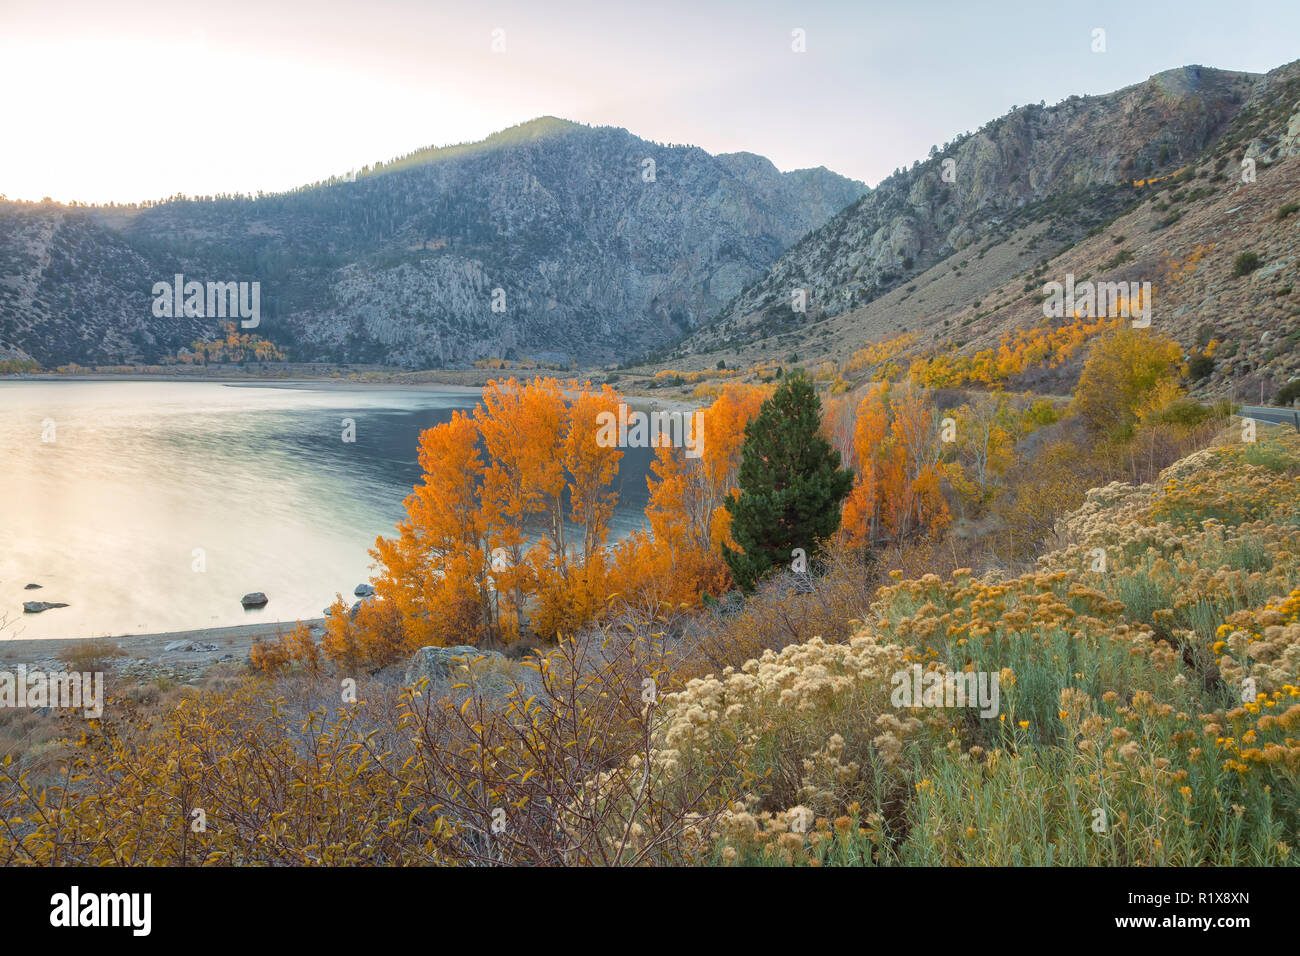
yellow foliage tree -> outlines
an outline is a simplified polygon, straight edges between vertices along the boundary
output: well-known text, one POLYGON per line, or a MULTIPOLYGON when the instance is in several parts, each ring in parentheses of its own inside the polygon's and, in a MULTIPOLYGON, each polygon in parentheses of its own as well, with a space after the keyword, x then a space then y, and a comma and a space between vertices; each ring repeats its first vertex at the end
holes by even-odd
POLYGON ((1120 326, 1099 339, 1091 350, 1075 392, 1072 408, 1092 431, 1119 437, 1129 433, 1143 408, 1157 395, 1166 403, 1183 392, 1177 385, 1177 378, 1185 373, 1181 348, 1173 340, 1145 329, 1120 326))

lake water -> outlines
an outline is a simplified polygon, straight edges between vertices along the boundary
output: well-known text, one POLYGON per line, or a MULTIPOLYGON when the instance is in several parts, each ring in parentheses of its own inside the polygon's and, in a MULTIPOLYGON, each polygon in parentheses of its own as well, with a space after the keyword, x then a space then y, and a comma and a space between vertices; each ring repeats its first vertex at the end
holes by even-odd
MULTIPOLYGON (((9 618, 0 638, 94 637, 317 618, 338 592, 347 597, 372 574, 368 549, 404 516, 403 501, 419 478, 418 433, 477 403, 477 394, 303 384, 286 387, 202 382, 0 381, 0 619, 9 618), (265 609, 245 611, 239 598, 258 590, 270 598, 265 609), (24 615, 22 601, 67 602, 67 607, 24 615), (355 420, 355 443, 342 441, 343 418, 355 420), (206 571, 194 571, 196 549, 201 549, 206 571)), ((649 451, 626 450, 618 482, 620 501, 610 536, 624 534, 643 523, 649 451)))

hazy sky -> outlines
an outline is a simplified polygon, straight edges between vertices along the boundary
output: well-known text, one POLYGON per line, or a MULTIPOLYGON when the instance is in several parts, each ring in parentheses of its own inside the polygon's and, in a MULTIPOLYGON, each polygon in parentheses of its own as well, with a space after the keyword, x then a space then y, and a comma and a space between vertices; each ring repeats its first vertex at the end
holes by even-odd
POLYGON ((386 0, 0 0, 0 194, 26 199, 129 201, 171 195, 285 189, 426 146, 473 140, 541 114, 622 127, 651 140, 698 145, 714 153, 747 149, 770 157, 782 170, 822 165, 870 183, 1018 104, 1110 91, 1171 67, 1193 64, 1262 72, 1300 56, 1300 0, 1065 3, 1041 0, 1023 2, 680 0, 625 2, 386 0), (1105 53, 1092 53, 1094 28, 1105 29, 1105 53), (804 30, 806 53, 791 50, 795 29, 804 30), (504 31, 504 52, 492 51, 494 30, 504 31))

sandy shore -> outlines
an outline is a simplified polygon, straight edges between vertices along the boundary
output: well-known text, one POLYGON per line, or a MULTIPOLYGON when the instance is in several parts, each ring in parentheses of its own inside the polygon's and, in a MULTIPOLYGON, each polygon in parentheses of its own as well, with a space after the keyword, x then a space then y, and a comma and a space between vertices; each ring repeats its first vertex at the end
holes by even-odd
MULTIPOLYGON (((114 663, 143 662, 167 668, 196 666, 199 670, 223 660, 245 661, 254 641, 272 639, 293 629, 295 623, 277 622, 148 634, 136 634, 96 639, 119 647, 123 652, 114 663), (165 647, 179 641, 198 646, 192 650, 185 648, 167 651, 165 647)), ((7 665, 20 663, 39 667, 62 666, 58 656, 71 645, 82 643, 81 639, 0 639, 0 661, 7 665)), ((323 629, 324 618, 306 621, 318 639, 323 629)))

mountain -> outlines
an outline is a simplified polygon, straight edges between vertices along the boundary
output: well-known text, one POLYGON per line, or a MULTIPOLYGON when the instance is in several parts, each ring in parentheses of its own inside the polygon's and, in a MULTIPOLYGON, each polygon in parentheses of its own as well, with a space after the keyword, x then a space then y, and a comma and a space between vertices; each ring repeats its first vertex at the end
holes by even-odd
POLYGON ((200 338, 217 337, 219 319, 154 317, 151 288, 181 272, 188 280, 261 282, 261 335, 288 347, 294 359, 364 361, 427 367, 460 365, 484 358, 529 358, 594 364, 636 354, 692 330, 758 277, 794 242, 868 191, 864 185, 822 169, 782 173, 763 157, 746 153, 711 155, 699 148, 651 143, 622 129, 585 126, 545 116, 477 143, 426 149, 345 177, 280 194, 171 200, 141 208, 0 202, 0 354, 34 357, 44 365, 151 360, 200 338))
POLYGON ((1295 196, 1300 134, 1300 60, 1262 76, 1194 66, 1168 71, 1114 93, 1018 108, 897 173, 789 249, 763 278, 744 289, 718 316, 668 354, 673 367, 688 369, 798 355, 802 361, 846 358, 856 347, 903 332, 918 334, 917 350, 973 350, 995 346, 1008 331, 1042 323, 1042 284, 1071 272, 1080 278, 1160 280, 1168 275, 1168 263, 1202 251, 1199 276, 1176 287, 1166 281, 1156 302, 1167 330, 1187 346, 1206 335, 1205 327, 1233 329, 1244 351, 1216 369, 1215 388, 1228 376, 1271 369, 1282 376, 1295 364, 1279 343, 1289 332, 1269 323, 1296 324, 1295 299, 1284 277, 1295 274, 1300 217, 1278 218, 1278 210, 1295 196), (1232 274, 1234 257, 1257 246, 1265 267, 1245 282, 1232 274), (1248 185, 1241 181, 1243 159, 1254 161, 1258 179, 1248 185), (791 306, 797 289, 807 290, 804 313, 791 306))

